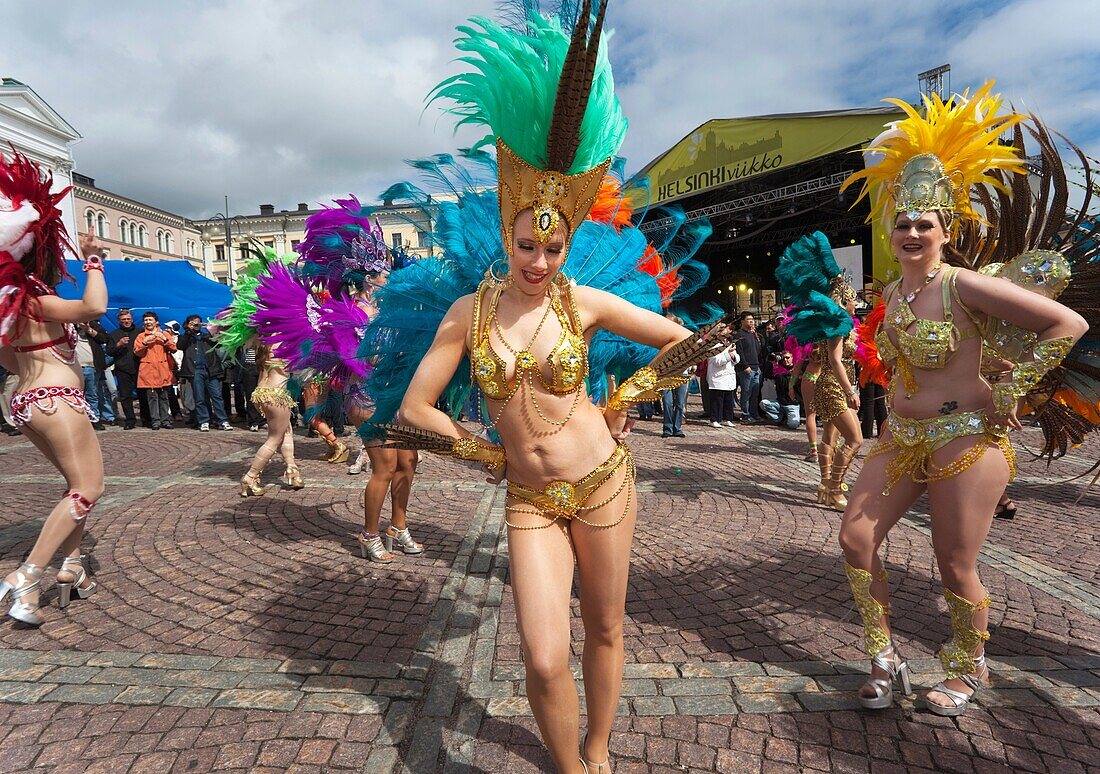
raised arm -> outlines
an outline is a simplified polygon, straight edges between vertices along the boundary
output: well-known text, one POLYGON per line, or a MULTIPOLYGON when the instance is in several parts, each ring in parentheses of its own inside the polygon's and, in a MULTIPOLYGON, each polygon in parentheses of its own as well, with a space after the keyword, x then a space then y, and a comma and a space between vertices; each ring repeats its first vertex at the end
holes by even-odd
POLYGON ((956 280, 956 287, 961 301, 973 311, 1006 321, 1021 328, 1036 333, 1039 341, 1068 337, 1076 343, 1088 330, 1088 325, 1083 317, 1062 304, 1020 287, 1005 279, 987 276, 971 271, 960 271, 956 280))
POLYGON ((660 391, 681 385, 687 379, 678 373, 658 373, 658 361, 662 361, 660 370, 668 370, 688 354, 701 355, 709 349, 709 345, 696 346, 709 340, 701 336, 693 343, 692 332, 667 318, 640 308, 612 294, 589 288, 576 288, 575 295, 586 329, 594 327, 602 328, 630 340, 657 348, 659 352, 650 365, 641 369, 623 382, 608 399, 604 417, 612 436, 621 442, 629 432, 631 423, 627 421, 627 409, 630 404, 658 398, 660 391), (663 355, 684 342, 688 350, 677 350, 670 363, 663 355))
POLYGON ((632 341, 654 347, 663 352, 691 335, 691 331, 661 315, 641 308, 613 294, 587 287, 576 287, 574 291, 586 328, 602 328, 632 341))
POLYGON ((81 300, 67 300, 54 296, 42 296, 36 299, 38 307, 37 311, 44 320, 66 323, 86 322, 100 317, 106 312, 108 297, 102 268, 101 247, 93 232, 80 235, 80 250, 85 262, 86 286, 81 300))

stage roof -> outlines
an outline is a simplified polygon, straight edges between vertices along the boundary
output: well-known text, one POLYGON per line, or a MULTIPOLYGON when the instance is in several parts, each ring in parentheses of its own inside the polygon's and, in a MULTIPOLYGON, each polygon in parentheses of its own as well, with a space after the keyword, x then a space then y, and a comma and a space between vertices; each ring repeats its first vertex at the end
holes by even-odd
POLYGON ((759 175, 773 172, 863 144, 877 136, 887 123, 901 119, 905 115, 895 106, 831 111, 787 114, 711 120, 700 126, 667 151, 648 164, 638 175, 650 177, 651 204, 664 204, 715 189, 731 186, 759 175))

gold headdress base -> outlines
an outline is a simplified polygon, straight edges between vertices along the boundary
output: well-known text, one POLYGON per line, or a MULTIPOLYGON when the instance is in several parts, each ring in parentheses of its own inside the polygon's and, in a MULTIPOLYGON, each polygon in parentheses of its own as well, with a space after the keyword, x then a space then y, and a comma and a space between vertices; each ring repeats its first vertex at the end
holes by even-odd
POLYGON ((511 256, 514 225, 517 215, 527 209, 533 209, 532 226, 536 241, 543 246, 549 242, 563 220, 568 232, 567 241, 587 215, 593 205, 610 164, 611 158, 584 173, 569 175, 559 171, 538 169, 518 156, 499 138, 497 144, 498 175, 499 187, 498 192, 505 250, 511 256))

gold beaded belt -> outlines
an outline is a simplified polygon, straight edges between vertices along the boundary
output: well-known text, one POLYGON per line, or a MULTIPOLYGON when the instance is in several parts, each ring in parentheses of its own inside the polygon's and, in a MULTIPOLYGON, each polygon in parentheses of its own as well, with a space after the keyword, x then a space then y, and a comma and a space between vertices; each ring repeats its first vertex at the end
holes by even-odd
POLYGON ((1007 428, 992 423, 983 410, 938 416, 925 419, 916 419, 892 415, 886 420, 892 438, 879 441, 872 450, 869 457, 897 451, 896 455, 887 463, 887 486, 883 494, 888 496, 890 489, 908 473, 914 482, 927 483, 946 479, 964 472, 979 460, 988 448, 1000 448, 1009 465, 1011 481, 1015 474, 1015 454, 1007 435, 1007 428), (940 468, 932 462, 931 455, 955 439, 979 435, 982 439, 947 465, 940 468))
POLYGON ((559 480, 550 482, 539 490, 510 481, 507 489, 508 495, 535 507, 532 510, 506 506, 508 511, 539 515, 549 519, 549 523, 535 527, 519 526, 506 521, 507 525, 515 529, 541 529, 549 526, 559 519, 576 520, 593 527, 613 527, 624 519, 629 510, 630 502, 629 497, 623 513, 618 520, 609 524, 597 524, 586 521, 578 513, 597 510, 611 502, 634 480, 635 468, 629 448, 624 444, 619 444, 607 460, 581 479, 575 483, 559 480), (599 503, 590 506, 586 504, 589 497, 617 473, 625 465, 629 470, 622 483, 612 495, 599 503))

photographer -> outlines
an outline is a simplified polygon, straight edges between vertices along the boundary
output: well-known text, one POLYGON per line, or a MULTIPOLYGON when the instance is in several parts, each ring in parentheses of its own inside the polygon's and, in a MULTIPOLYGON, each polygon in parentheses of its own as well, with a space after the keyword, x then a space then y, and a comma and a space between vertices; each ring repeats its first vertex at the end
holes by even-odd
POLYGON ((170 403, 167 395, 174 381, 171 355, 177 348, 174 338, 168 331, 160 328, 158 316, 152 311, 147 311, 143 316, 143 330, 136 335, 133 346, 134 355, 139 359, 137 380, 139 389, 143 390, 147 397, 153 430, 172 428, 170 403))
POLYGON ((195 420, 200 431, 205 432, 210 430, 211 410, 218 427, 223 430, 231 430, 225 411, 222 392, 222 382, 225 372, 224 365, 209 332, 202 327, 200 315, 191 315, 185 319, 183 330, 176 343, 178 351, 182 353, 180 376, 190 384, 194 404, 195 420))
POLYGON ((107 387, 105 375, 107 364, 103 346, 109 342, 108 336, 98 321, 76 323, 79 336, 76 349, 78 362, 83 374, 85 397, 97 417, 92 426, 98 431, 105 429, 105 423, 113 423, 115 418, 112 399, 107 387))

